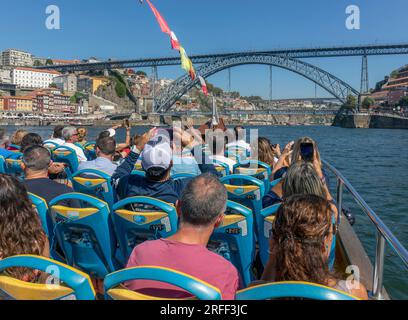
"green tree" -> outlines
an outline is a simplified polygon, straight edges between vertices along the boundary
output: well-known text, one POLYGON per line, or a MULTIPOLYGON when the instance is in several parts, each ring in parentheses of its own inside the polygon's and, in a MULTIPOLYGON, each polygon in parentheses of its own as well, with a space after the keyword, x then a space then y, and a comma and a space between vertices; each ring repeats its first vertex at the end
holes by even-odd
POLYGON ((49 86, 49 88, 57 88, 57 85, 55 83, 51 83, 49 86))
POLYGON ((375 102, 372 98, 368 97, 367 97, 363 100, 362 104, 362 108, 363 106, 366 110, 367 109, 372 106, 373 106, 375 102))
POLYGON ((33 65, 37 67, 40 66, 42 66, 42 64, 39 60, 35 60, 33 65))
POLYGON ((118 97, 123 98, 125 97, 126 93, 126 87, 122 82, 118 81, 116 81, 115 87, 115 91, 118 97))
POLYGON ((49 59, 49 57, 46 61, 46 65, 53 65, 53 63, 52 59, 49 59))
POLYGON ((147 75, 144 71, 138 70, 136 73, 136 75, 142 76, 146 77, 147 75))

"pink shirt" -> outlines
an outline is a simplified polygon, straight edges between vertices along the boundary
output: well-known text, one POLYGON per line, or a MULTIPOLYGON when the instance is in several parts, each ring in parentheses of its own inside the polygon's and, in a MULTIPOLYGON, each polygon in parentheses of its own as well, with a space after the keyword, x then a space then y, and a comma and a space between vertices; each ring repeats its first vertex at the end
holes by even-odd
MULTIPOLYGON (((145 265, 152 265, 170 268, 191 275, 216 287, 221 291, 222 299, 231 300, 235 299, 235 294, 238 289, 239 283, 239 276, 236 268, 228 261, 219 255, 208 250, 204 245, 186 244, 181 242, 164 239, 158 239, 160 240, 146 241, 135 247, 129 259, 127 267, 133 267, 145 265)), ((136 280, 125 283, 129 289, 150 295, 169 298, 183 298, 191 296, 185 291, 175 286, 160 282, 148 280, 136 280)))

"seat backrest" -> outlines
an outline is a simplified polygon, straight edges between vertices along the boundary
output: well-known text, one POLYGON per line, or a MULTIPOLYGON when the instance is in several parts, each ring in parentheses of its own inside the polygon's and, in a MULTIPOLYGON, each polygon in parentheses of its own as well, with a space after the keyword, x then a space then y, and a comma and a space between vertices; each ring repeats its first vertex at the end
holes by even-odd
POLYGON ((22 166, 22 162, 21 158, 19 159, 12 159, 8 158, 6 159, 5 160, 6 168, 6 173, 12 175, 19 176, 23 176, 24 172, 22 166))
POLYGON ((94 141, 90 141, 86 143, 83 146, 84 151, 86 156, 89 162, 90 161, 96 159, 97 155, 96 156, 95 146, 96 142, 94 141))
POLYGON ((255 214, 257 214, 261 211, 262 207, 262 199, 265 193, 264 184, 263 182, 253 177, 244 175, 237 174, 233 174, 222 178, 220 180, 225 186, 227 190, 228 194, 228 199, 232 200, 239 203, 252 209, 255 214))
POLYGON ((6 299, 29 300, 95 300, 95 293, 91 281, 88 275, 80 271, 62 263, 44 257, 31 255, 18 255, 0 260, 0 298, 6 299), (7 268, 23 267, 41 271, 50 274, 46 284, 32 283, 25 282, 21 280, 10 277, 3 273, 7 268))
POLYGON ((51 152, 55 149, 60 146, 60 145, 52 141, 44 141, 43 144, 44 148, 45 147, 51 152))
POLYGON ((269 246, 270 240, 272 233, 272 226, 275 219, 276 212, 277 212, 281 204, 279 203, 274 205, 267 207, 261 210, 260 214, 256 215, 257 237, 258 243, 261 262, 265 266, 268 260, 269 256, 269 246))
POLYGON ((220 173, 222 177, 229 175, 230 173, 229 165, 221 161, 214 159, 211 160, 213 161, 216 171, 220 173))
POLYGON ((203 300, 221 300, 221 293, 219 289, 201 280, 189 275, 172 269, 155 266, 143 266, 141 267, 137 267, 129 268, 115 272, 106 276, 104 281, 105 297, 106 300, 167 300, 169 299, 160 298, 143 294, 120 287, 120 284, 127 281, 136 280, 152 280, 167 283, 178 287, 188 292, 197 298, 203 300))
POLYGON ((270 188, 270 177, 272 173, 271 167, 267 164, 263 162, 256 160, 244 160, 234 165, 234 174, 240 174, 252 176, 264 182, 265 188, 265 192, 268 192, 270 188))
POLYGON ((55 162, 61 162, 66 163, 69 167, 70 174, 71 174, 77 171, 78 167, 78 158, 75 150, 66 146, 59 146, 52 150, 52 157, 55 162))
POLYGON ((73 189, 78 192, 94 196, 108 203, 111 210, 115 201, 115 197, 114 190, 111 183, 111 176, 108 174, 99 170, 93 169, 84 169, 76 172, 72 175, 72 179, 73 189))
POLYGON ((176 210, 173 205, 160 200, 149 197, 137 196, 123 199, 113 206, 113 219, 118 238, 125 260, 127 261, 134 247, 138 244, 146 240, 151 240, 169 236, 175 233, 177 229, 177 222, 178 222, 176 210))
POLYGON ((222 256, 229 261, 236 267, 240 274, 244 284, 246 287, 254 278, 251 269, 255 255, 254 220, 252 210, 238 203, 228 200, 224 218, 222 223, 219 227, 215 229, 208 243, 208 249, 222 256))
POLYGON ((238 162, 246 160, 247 156, 249 155, 246 148, 239 146, 229 146, 225 151, 225 156, 229 158, 231 158, 237 161, 238 162))
POLYGON ((40 218, 43 229, 46 234, 49 238, 53 238, 53 229, 52 220, 48 213, 48 206, 46 200, 34 194, 29 192, 28 194, 30 198, 30 199, 37 211, 40 218))
POLYGON ((55 232, 58 242, 65 255, 68 264, 79 268, 93 277, 102 278, 107 274, 116 270, 121 267, 121 263, 115 258, 117 247, 117 243, 111 219, 109 207, 107 203, 95 197, 80 193, 67 193, 53 199, 49 204, 55 232), (72 200, 77 199, 81 204, 81 208, 75 208, 63 206, 59 204, 62 200, 72 200))
POLYGON ((358 298, 347 293, 333 288, 313 283, 297 281, 286 281, 282 282, 277 282, 264 284, 255 286, 238 291, 236 297, 237 300, 260 300, 284 298, 290 298, 288 297, 321 300, 359 300, 358 298))
POLYGON ((6 162, 4 157, 2 156, 0 156, 0 174, 5 174, 6 172, 6 162))
POLYGON ((191 178, 195 178, 196 176, 195 174, 187 172, 181 172, 183 173, 179 173, 172 175, 171 174, 171 178, 175 180, 180 179, 191 178))

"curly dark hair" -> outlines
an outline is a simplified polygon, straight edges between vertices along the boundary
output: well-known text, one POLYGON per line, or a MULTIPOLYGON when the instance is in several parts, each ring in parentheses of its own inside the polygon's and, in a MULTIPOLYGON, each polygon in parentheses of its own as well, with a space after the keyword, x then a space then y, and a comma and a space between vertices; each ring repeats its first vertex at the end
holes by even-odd
POLYGON ((327 200, 315 195, 293 195, 284 200, 276 215, 272 230, 272 234, 274 242, 273 251, 274 249, 276 260, 276 281, 306 281, 320 284, 327 285, 329 280, 337 276, 329 272, 327 252, 324 243, 326 238, 330 235, 332 216, 330 204, 327 200))
MULTIPOLYGON (((0 174, 0 259, 21 254, 25 254, 42 255, 46 244, 46 236, 42 228, 40 219, 29 198, 25 186, 15 177, 3 174, 0 174)), ((28 274, 30 279, 33 271, 27 268, 12 268, 5 271, 8 275, 21 280, 28 274)))

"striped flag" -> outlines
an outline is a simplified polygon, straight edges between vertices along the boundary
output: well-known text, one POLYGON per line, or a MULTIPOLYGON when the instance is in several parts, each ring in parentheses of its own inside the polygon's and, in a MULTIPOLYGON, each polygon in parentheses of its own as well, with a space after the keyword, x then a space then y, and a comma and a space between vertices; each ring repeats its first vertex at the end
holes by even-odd
POLYGON ((180 50, 180 44, 176 36, 173 31, 171 31, 170 36, 171 41, 171 45, 172 49, 179 50, 180 50))
POLYGON ((206 83, 204 79, 200 74, 198 77, 199 78, 202 90, 205 95, 208 95, 208 92, 206 83))

